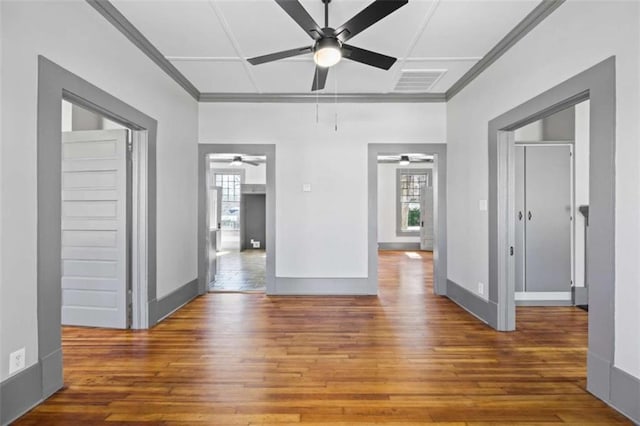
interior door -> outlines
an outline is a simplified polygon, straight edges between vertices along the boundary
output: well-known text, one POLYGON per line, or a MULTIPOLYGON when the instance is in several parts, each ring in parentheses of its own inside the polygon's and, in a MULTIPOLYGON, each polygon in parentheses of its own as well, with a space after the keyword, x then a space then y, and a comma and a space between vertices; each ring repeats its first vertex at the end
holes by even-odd
POLYGON ((571 280, 571 160, 569 146, 541 146, 537 147, 527 146, 525 154, 526 208, 526 255, 525 286, 527 292, 570 292, 571 280))
POLYGON ((420 226, 420 250, 433 251, 434 219, 433 214, 434 204, 432 176, 430 172, 427 176, 425 184, 421 190, 420 199, 421 206, 420 209, 421 219, 420 226))
POLYGON ((128 324, 128 259, 127 198, 128 179, 127 166, 127 130, 88 131, 64 132, 62 136, 62 281, 62 324, 69 325, 117 328, 126 328, 128 324))

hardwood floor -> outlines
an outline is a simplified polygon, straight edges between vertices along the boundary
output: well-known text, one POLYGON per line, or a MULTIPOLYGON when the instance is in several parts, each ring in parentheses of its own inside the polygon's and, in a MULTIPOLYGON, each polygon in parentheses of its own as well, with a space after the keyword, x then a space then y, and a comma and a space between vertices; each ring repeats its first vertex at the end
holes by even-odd
POLYGON ((431 295, 431 257, 422 252, 423 259, 411 259, 401 252, 382 252, 380 256, 380 297, 269 297, 259 294, 208 294, 194 301, 150 331, 121 331, 75 328, 63 328, 65 388, 18 421, 18 425, 156 424, 163 425, 338 424, 349 425, 382 422, 401 424, 481 425, 514 424, 543 425, 630 424, 627 420, 584 390, 587 334, 587 313, 577 308, 518 308, 518 332, 497 333, 446 299, 431 295))

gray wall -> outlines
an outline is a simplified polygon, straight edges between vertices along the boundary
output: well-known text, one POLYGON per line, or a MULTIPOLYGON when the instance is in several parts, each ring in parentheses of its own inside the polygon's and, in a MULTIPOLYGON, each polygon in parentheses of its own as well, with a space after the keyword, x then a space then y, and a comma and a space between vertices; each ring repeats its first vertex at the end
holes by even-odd
POLYGON ((242 194, 242 204, 241 209, 243 216, 244 232, 243 249, 253 249, 251 242, 252 239, 260 241, 261 250, 266 247, 266 194, 242 194))
POLYGON ((575 137, 575 108, 573 105, 572 107, 565 109, 542 120, 542 128, 543 140, 552 141, 558 141, 562 140, 573 141, 575 137))

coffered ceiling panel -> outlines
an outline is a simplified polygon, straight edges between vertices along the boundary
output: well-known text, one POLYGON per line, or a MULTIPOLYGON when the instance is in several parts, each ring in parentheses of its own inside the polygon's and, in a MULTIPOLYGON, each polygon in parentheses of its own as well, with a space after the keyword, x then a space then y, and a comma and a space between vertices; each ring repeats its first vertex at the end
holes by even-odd
POLYGON ((337 86, 339 93, 385 93, 390 91, 393 85, 392 80, 394 76, 393 68, 387 71, 372 67, 367 66, 350 60, 343 60, 336 66, 331 69, 328 76, 325 93, 334 93, 337 86))
POLYGON ((313 41, 274 1, 216 1, 215 3, 227 23, 231 33, 237 42, 242 55, 247 58, 258 56, 282 50, 311 45, 313 41))
POLYGON ((306 93, 310 92, 314 75, 315 65, 310 56, 305 60, 287 60, 272 62, 257 66, 251 68, 251 73, 254 77, 260 91, 264 93, 306 93))
POLYGON ((241 61, 235 60, 231 61, 223 60, 204 60, 200 61, 190 60, 183 60, 177 61, 175 60, 171 63, 179 69, 201 92, 212 92, 231 93, 235 92, 246 93, 256 92, 256 88, 249 77, 245 70, 245 64, 241 61))
POLYGON ((237 56, 209 1, 164 1, 113 0, 112 3, 140 30, 160 52, 169 57, 179 56, 184 57, 221 57, 237 56))
POLYGON ((411 56, 434 57, 456 57, 483 56, 492 48, 532 10, 538 5, 540 1, 522 0, 441 0, 430 21, 414 49, 411 56))
MULTIPOLYGON (((255 66, 245 62, 249 58, 284 50, 313 45, 313 41, 274 0, 112 0, 113 5, 203 93, 311 93, 314 65, 311 54, 255 66)), ((445 92, 539 4, 539 0, 410 0, 407 4, 351 39, 349 44, 399 58, 388 72, 344 59, 330 70, 324 93, 334 93, 337 84, 338 93, 390 93, 395 92, 436 93, 445 92), (414 78, 424 84, 413 85, 414 78), (404 75, 403 84, 395 86, 404 75)), ((368 6, 374 0, 332 0, 329 6, 329 26, 338 27, 368 6)), ((303 6, 320 26, 324 26, 324 6, 321 0, 300 0, 303 6)))

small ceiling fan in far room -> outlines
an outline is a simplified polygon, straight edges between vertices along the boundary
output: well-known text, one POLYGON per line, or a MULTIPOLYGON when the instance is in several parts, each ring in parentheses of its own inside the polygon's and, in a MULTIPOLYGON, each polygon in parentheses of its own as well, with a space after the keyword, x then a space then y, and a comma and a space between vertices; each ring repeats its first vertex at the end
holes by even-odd
POLYGON ((348 40, 408 3, 408 0, 376 0, 344 24, 335 29, 329 26, 328 15, 329 4, 332 0, 320 0, 324 3, 325 21, 322 29, 304 8, 298 0, 274 0, 314 41, 312 45, 278 52, 248 59, 251 64, 256 65, 313 52, 316 69, 311 91, 322 90, 325 86, 329 69, 344 58, 382 69, 387 70, 396 62, 396 58, 346 44, 348 40))
POLYGON ((245 160, 240 156, 234 156, 233 160, 231 161, 230 165, 235 166, 239 166, 243 164, 248 164, 253 166, 257 166, 260 165, 256 162, 245 160))

